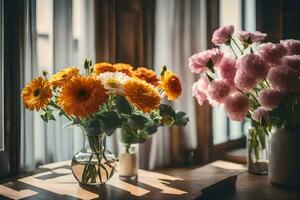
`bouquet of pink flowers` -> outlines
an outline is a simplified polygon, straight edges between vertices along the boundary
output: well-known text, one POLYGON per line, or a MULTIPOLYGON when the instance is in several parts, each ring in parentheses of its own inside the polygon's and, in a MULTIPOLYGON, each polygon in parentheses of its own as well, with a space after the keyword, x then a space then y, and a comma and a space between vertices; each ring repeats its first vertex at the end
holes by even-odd
POLYGON ((292 128, 299 127, 300 121, 300 41, 291 39, 287 40, 283 40, 278 43, 260 43, 265 39, 267 35, 258 31, 252 32, 241 31, 234 33, 234 26, 226 26, 218 29, 213 33, 212 42, 218 46, 224 45, 228 47, 232 53, 232 56, 227 56, 218 48, 214 48, 197 53, 193 55, 189 58, 189 67, 193 73, 200 74, 199 80, 192 85, 192 93, 201 106, 206 100, 214 107, 219 106, 223 104, 228 117, 233 120, 241 121, 246 118, 250 118, 257 136, 255 140, 262 142, 261 137, 270 132, 272 127, 283 127, 292 128))

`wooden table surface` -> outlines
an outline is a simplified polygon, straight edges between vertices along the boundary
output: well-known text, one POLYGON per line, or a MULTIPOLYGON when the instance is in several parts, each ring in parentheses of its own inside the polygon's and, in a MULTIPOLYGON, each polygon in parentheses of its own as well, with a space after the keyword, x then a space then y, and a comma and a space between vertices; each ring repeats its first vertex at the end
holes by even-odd
POLYGON ((205 195, 213 193, 226 187, 233 188, 237 177, 244 169, 241 165, 220 161, 217 161, 202 167, 186 168, 170 169, 153 172, 151 171, 139 170, 139 177, 137 182, 126 182, 119 180, 117 172, 106 184, 99 187, 80 187, 73 177, 70 168, 70 161, 55 163, 46 165, 41 169, 31 175, 26 175, 22 177, 17 177, 7 181, 3 181, 0 185, 0 199, 55 199, 83 199, 124 200, 128 199, 133 200, 189 200, 198 199, 205 195))
POLYGON ((243 166, 222 161, 218 161, 202 167, 187 168, 169 169, 154 172, 142 170, 139 171, 139 178, 138 182, 126 182, 119 180, 118 176, 116 173, 111 180, 104 185, 97 187, 80 187, 73 177, 70 168, 70 161, 55 163, 43 166, 43 168, 32 174, 14 178, 7 181, 0 182, 0 199, 58 199, 62 200, 67 199, 86 199, 119 200, 180 200, 205 199, 212 200, 216 199, 227 200, 300 200, 300 190, 292 190, 280 189, 271 185, 268 181, 267 176, 257 176, 248 174, 243 166))
POLYGON ((283 189, 271 185, 268 179, 267 175, 262 176, 252 175, 247 172, 244 172, 238 176, 235 189, 231 190, 225 190, 221 192, 209 195, 207 199, 233 200, 300 200, 300 188, 295 190, 283 189))

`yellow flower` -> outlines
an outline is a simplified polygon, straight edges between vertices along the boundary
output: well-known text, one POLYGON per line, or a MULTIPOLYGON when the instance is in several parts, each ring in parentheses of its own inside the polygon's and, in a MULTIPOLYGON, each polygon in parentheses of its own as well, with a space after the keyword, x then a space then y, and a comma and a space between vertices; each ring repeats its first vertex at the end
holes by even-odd
POLYGON ((129 76, 131 76, 133 72, 133 68, 130 64, 120 63, 115 63, 117 64, 113 64, 113 67, 117 68, 116 69, 116 71, 125 73, 126 74, 129 76))
POLYGON ((148 69, 144 67, 140 67, 138 68, 133 72, 133 76, 143 80, 155 86, 157 86, 159 82, 159 78, 158 80, 156 73, 152 70, 148 69))
POLYGON ((42 77, 38 77, 34 79, 22 90, 22 97, 25 108, 31 110, 31 111, 35 109, 37 111, 47 106, 47 105, 50 101, 52 96, 52 90, 50 85, 48 81, 42 77))
POLYGON ((156 108, 160 105, 160 96, 158 92, 153 85, 150 84, 142 80, 136 79, 137 78, 133 78, 129 80, 124 84, 125 93, 129 102, 135 105, 138 109, 143 111, 144 112, 149 112, 156 108))
POLYGON ((72 78, 79 75, 79 69, 75 67, 68 67, 51 76, 50 80, 49 80, 51 85, 54 87, 63 87, 66 83, 68 81, 72 78))
POLYGON ((161 83, 160 87, 165 91, 168 100, 174 100, 180 96, 182 92, 182 89, 180 80, 177 76, 176 74, 169 70, 166 70, 161 78, 161 83))
POLYGON ((77 76, 68 81, 60 93, 58 99, 58 103, 68 115, 73 115, 77 117, 86 117, 91 115, 99 110, 99 106, 104 103, 107 99, 106 91, 103 86, 100 80, 98 80, 92 77, 77 76))
POLYGON ((95 64, 93 68, 93 72, 98 75, 101 73, 110 72, 115 72, 116 70, 116 68, 111 64, 106 62, 103 62, 95 64))

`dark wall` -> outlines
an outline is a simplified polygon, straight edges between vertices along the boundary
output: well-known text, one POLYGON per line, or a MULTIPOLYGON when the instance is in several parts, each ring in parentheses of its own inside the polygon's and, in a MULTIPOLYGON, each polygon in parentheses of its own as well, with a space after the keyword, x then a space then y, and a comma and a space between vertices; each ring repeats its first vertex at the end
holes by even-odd
POLYGON ((268 34, 268 41, 276 42, 282 39, 300 39, 300 0, 256 0, 256 17, 257 29, 268 34))

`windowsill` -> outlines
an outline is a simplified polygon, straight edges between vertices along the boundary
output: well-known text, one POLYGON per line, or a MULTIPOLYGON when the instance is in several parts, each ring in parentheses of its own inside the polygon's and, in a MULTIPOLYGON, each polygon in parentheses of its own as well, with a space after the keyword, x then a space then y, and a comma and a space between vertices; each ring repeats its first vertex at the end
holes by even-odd
POLYGON ((235 162, 239 163, 244 164, 247 162, 247 149, 245 148, 239 148, 241 149, 237 149, 230 151, 229 151, 225 154, 224 159, 228 161, 235 162))

